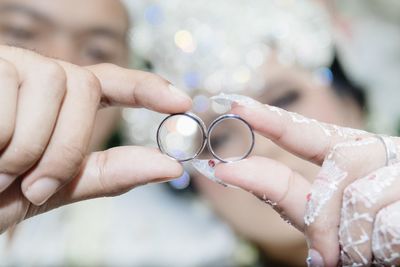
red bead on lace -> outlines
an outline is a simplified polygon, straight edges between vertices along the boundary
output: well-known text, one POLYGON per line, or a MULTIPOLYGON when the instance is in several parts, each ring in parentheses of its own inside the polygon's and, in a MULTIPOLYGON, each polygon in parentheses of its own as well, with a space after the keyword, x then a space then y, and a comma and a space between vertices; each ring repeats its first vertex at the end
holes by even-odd
POLYGON ((209 159, 208 164, 211 168, 214 168, 215 166, 216 165, 214 160, 210 160, 209 159))

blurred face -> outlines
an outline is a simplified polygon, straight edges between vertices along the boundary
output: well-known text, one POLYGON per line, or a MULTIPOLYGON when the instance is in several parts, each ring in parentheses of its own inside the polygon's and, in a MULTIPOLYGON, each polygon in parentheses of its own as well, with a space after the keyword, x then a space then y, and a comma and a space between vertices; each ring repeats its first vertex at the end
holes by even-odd
MULTIPOLYGON (((292 264, 304 264, 306 252, 303 235, 283 221, 271 208, 248 193, 233 189, 227 189, 213 183, 203 177, 194 181, 204 196, 211 201, 216 210, 233 226, 236 231, 257 244, 269 255, 292 264), (291 256, 287 257, 289 251, 291 256)), ((258 95, 248 94, 263 103, 278 106, 287 110, 296 112, 321 121, 357 128, 362 128, 362 115, 360 109, 352 100, 337 96, 332 89, 324 86, 320 83, 309 73, 294 67, 280 65, 275 59, 271 57, 262 72, 266 79, 268 87, 258 95)), ((317 167, 290 154, 261 136, 256 136, 256 144, 253 154, 268 157, 284 163, 294 170, 313 181, 318 169, 317 167)), ((211 115, 204 119, 208 121, 212 119, 211 115)), ((233 148, 223 146, 226 151, 233 148)), ((224 134, 230 134, 228 129, 224 134)))
POLYGON ((129 25, 126 13, 119 1, 111 0, 87 0, 83 1, 73 0, 0 0, 0 42, 34 50, 47 56, 60 58, 78 65, 90 65, 105 62, 114 63, 120 65, 126 65, 127 52, 126 37, 129 25))
MULTIPOLYGON (((75 0, 0 0, 0 44, 4 44, 21 47, 33 50, 46 56, 52 57, 73 63, 80 66, 107 62, 127 67, 128 57, 127 33, 129 28, 129 20, 126 12, 120 1, 112 0, 87 0, 83 1, 75 0)), ((111 133, 117 120, 118 110, 114 109, 100 111, 98 117, 92 143, 92 149, 98 148, 111 133)))

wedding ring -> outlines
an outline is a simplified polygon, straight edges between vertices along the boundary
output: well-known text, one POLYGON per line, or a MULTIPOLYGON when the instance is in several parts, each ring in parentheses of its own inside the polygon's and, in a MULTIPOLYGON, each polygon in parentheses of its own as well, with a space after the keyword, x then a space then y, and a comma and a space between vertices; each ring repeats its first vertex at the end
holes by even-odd
MULTIPOLYGON (((224 163, 229 163, 237 161, 239 161, 248 157, 251 153, 254 147, 255 139, 254 133, 251 126, 243 119, 240 116, 232 114, 224 114, 226 115, 222 115, 213 121, 210 126, 207 135, 207 141, 208 148, 210 152, 215 158, 224 163), (214 130, 218 125, 227 120, 236 120, 244 125, 247 129, 249 133, 249 135, 251 139, 250 144, 242 155, 238 155, 234 158, 225 158, 217 153, 212 144, 211 138, 214 130)), ((236 144, 239 145, 241 144, 236 144)))
MULTIPOLYGON (((203 121, 199 117, 192 113, 178 113, 167 116, 160 124, 157 130, 157 144, 161 152, 181 162, 189 161, 195 158, 200 155, 206 146, 207 135, 206 131, 206 127, 203 121), (180 128, 186 136, 188 133, 188 129, 192 131, 192 135, 196 134, 200 136, 198 136, 198 143, 193 145, 193 140, 189 140, 189 142, 192 141, 192 150, 188 153, 181 153, 185 149, 170 150, 170 142, 164 142, 169 139, 163 140, 169 136, 163 137, 163 130, 169 127, 168 122, 173 122, 172 127, 179 129, 180 128), (179 122, 183 121, 182 125, 183 126, 179 127, 179 122), (196 130, 194 128, 197 126, 196 130)), ((172 146, 180 144, 176 142, 172 142, 172 146)), ((179 140, 181 144, 184 140, 179 140)))
POLYGON ((156 138, 158 146, 161 152, 180 162, 185 162, 197 158, 203 151, 206 146, 213 157, 222 162, 227 163, 241 160, 249 156, 254 147, 255 139, 254 133, 250 125, 238 115, 230 114, 221 115, 211 123, 208 131, 203 121, 197 115, 190 113, 179 113, 167 116, 159 125, 156 138))

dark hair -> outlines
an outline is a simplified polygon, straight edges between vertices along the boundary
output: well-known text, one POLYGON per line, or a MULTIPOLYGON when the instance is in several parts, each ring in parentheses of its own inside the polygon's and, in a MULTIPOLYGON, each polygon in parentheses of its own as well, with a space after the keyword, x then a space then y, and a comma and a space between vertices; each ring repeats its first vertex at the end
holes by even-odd
POLYGON ((332 72, 333 77, 332 78, 332 87, 339 95, 351 97, 363 110, 367 110, 367 101, 366 97, 365 90, 350 80, 344 71, 341 65, 337 56, 335 56, 330 68, 332 72))

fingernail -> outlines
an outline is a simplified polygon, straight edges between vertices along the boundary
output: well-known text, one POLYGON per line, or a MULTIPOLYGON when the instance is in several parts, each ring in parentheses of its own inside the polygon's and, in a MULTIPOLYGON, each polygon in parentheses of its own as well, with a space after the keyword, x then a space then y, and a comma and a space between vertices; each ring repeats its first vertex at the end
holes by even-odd
POLYGON ((238 187, 231 185, 227 184, 220 179, 215 176, 215 166, 221 161, 213 159, 207 160, 203 160, 193 159, 191 162, 192 166, 203 175, 210 180, 221 185, 225 187, 235 188, 239 188, 238 187))
POLYGON ((308 256, 306 262, 307 262, 307 266, 312 267, 322 267, 324 266, 324 262, 322 257, 319 252, 313 249, 310 249, 308 253, 308 256))
POLYGON ((210 98, 218 104, 231 109, 233 104, 237 104, 238 105, 252 108, 253 107, 259 107, 263 105, 259 102, 249 97, 241 95, 235 94, 226 94, 222 93, 218 95, 210 98))
POLYGON ((7 174, 0 174, 0 193, 6 190, 11 183, 15 180, 16 176, 7 174))
POLYGON ((45 203, 53 194, 57 192, 57 191, 61 185, 60 181, 50 178, 45 177, 47 178, 42 178, 36 181, 30 186, 28 188, 25 193, 25 197, 31 202, 35 205, 39 206, 45 203))
POLYGON ((191 99, 184 91, 177 88, 171 84, 168 86, 170 91, 171 91, 171 93, 185 99, 186 100, 191 100, 191 99))

